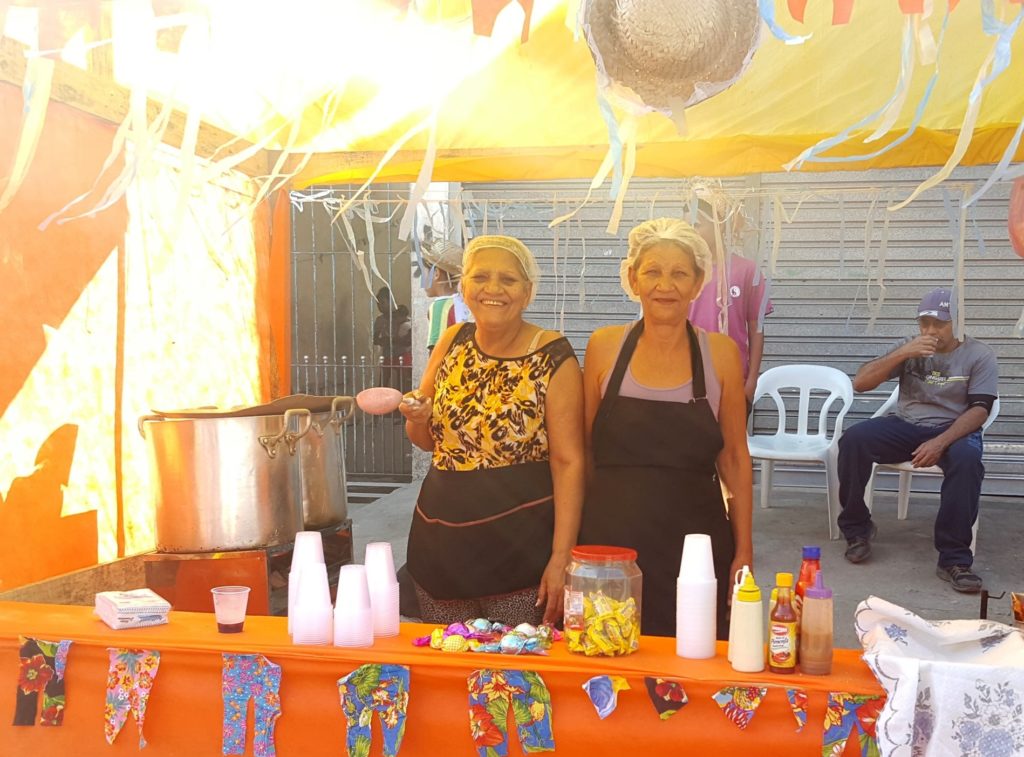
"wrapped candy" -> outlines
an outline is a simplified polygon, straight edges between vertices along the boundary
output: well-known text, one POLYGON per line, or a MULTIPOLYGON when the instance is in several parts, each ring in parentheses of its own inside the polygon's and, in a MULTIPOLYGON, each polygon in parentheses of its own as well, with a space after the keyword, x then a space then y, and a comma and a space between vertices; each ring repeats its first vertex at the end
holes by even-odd
POLYGON ((434 649, 440 649, 442 646, 444 638, 444 630, 439 628, 433 630, 430 637, 430 647, 434 649))
POLYGON ((631 597, 622 602, 607 596, 599 591, 583 598, 583 628, 566 629, 566 638, 570 651, 581 652, 588 656, 615 656, 629 654, 639 648, 639 625, 636 621, 636 601, 631 597))
POLYGON ((519 632, 514 631, 503 635, 499 643, 502 654, 518 654, 526 650, 527 637, 519 632))
POLYGON ((452 634, 443 639, 441 648, 443 652, 455 653, 469 650, 469 640, 463 636, 452 634))
POLYGON ((430 635, 416 638, 412 643, 416 646, 426 646, 446 652, 453 653, 469 651, 483 653, 520 654, 545 654, 554 642, 561 639, 561 634, 551 626, 543 625, 536 627, 528 623, 523 623, 513 629, 500 623, 496 623, 484 618, 475 618, 462 623, 453 623, 444 628, 435 628, 430 635))
POLYGON ((444 629, 443 635, 444 639, 454 635, 456 636, 467 637, 472 633, 465 623, 452 623, 444 629))

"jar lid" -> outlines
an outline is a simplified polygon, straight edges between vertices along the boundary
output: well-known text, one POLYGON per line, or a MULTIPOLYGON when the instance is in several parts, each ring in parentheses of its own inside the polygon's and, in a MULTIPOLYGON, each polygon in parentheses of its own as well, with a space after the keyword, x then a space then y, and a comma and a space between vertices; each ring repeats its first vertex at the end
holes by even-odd
POLYGON ((637 556, 636 549, 601 545, 582 545, 573 548, 571 554, 574 559, 596 562, 614 562, 635 561, 637 556))

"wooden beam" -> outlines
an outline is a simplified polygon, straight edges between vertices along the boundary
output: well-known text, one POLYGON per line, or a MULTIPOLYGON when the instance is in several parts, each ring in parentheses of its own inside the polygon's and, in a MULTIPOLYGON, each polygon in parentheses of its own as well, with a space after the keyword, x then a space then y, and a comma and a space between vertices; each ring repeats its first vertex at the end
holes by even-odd
MULTIPOLYGON (((63 103, 112 124, 120 124, 129 112, 129 90, 110 79, 100 77, 58 60, 55 67, 50 100, 63 103)), ((14 40, 0 37, 0 80, 21 87, 23 83, 26 69, 25 46, 14 40)), ((235 139, 234 135, 220 128, 204 123, 200 127, 196 150, 198 157, 209 158, 220 148, 235 139)), ((176 110, 171 114, 168 126, 163 136, 163 142, 178 149, 183 139, 186 114, 176 110)), ((250 176, 265 176, 268 170, 267 153, 261 150, 257 155, 239 164, 236 169, 250 176)), ((238 140, 219 152, 218 157, 225 157, 241 152, 252 145, 248 141, 238 140)), ((147 118, 154 121, 162 107, 158 101, 149 98, 147 105, 147 118)))

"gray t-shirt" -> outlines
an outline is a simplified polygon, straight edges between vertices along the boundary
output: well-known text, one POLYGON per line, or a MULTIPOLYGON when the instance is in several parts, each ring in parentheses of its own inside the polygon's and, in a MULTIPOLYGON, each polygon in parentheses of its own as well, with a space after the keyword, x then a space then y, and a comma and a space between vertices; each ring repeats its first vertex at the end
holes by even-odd
MULTIPOLYGON (((970 337, 966 338, 953 352, 936 354, 928 358, 914 358, 904 361, 890 374, 889 379, 899 379, 900 391, 895 415, 911 423, 924 426, 948 425, 967 410, 967 394, 998 395, 998 368, 996 356, 990 347, 970 337)), ((886 354, 910 342, 915 337, 906 337, 896 342, 886 354)))

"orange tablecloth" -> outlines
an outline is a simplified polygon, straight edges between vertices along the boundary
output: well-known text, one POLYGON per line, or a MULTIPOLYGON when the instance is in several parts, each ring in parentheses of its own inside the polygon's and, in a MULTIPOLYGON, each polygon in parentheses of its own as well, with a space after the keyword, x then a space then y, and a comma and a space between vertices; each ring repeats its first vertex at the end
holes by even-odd
MULTIPOLYGON (((261 653, 282 667, 282 714, 275 729, 278 756, 344 755, 345 726, 335 681, 367 661, 404 664, 411 668, 410 699, 406 733, 399 755, 476 755, 469 731, 466 675, 482 667, 530 669, 540 673, 551 691, 556 755, 595 755, 740 754, 742 749, 757 755, 820 755, 826 698, 829 691, 879 694, 883 692, 855 650, 837 650, 833 674, 827 677, 738 674, 728 666, 723 643, 715 660, 693 661, 675 656, 674 640, 644 636, 639 652, 624 658, 588 658, 570 653, 559 643, 547 657, 443 653, 411 646, 411 638, 429 633, 431 626, 403 624, 399 638, 377 640, 371 649, 292 646, 284 618, 250 616, 241 634, 219 635, 212 614, 172 612, 169 625, 135 630, 112 631, 85 607, 0 602, 0 690, 6 686, 0 718, 0 755, 104 755, 138 753, 137 729, 131 717, 113 745, 107 746, 102 730, 108 646, 161 650, 161 663, 148 706, 145 725, 146 757, 219 755, 222 717, 220 652, 261 653), (49 640, 73 639, 66 675, 67 703, 63 727, 12 727, 19 660, 18 634, 49 640), (745 731, 728 722, 710 695, 729 684, 773 687, 745 731), (680 679, 691 702, 668 721, 660 721, 644 689, 644 675, 680 679), (617 711, 600 721, 580 685, 599 673, 624 675, 633 689, 620 693, 617 711), (804 687, 809 697, 807 725, 799 735, 785 693, 785 687, 804 687)), ((372 755, 381 754, 380 723, 374 716, 372 755)), ((510 744, 510 755, 521 754, 517 743, 510 744)), ((252 754, 251 715, 247 754, 252 754)), ((851 738, 847 754, 854 754, 855 738, 851 738)))

